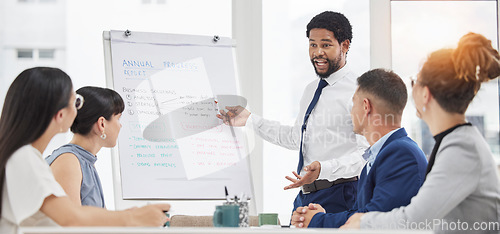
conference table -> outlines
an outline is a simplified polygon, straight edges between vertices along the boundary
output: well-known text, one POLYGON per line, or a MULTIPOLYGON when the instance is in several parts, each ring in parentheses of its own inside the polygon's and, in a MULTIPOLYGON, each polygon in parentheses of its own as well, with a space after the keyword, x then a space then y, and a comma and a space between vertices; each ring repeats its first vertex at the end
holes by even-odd
POLYGON ((243 228, 224 228, 202 227, 178 227, 156 228, 134 227, 52 227, 24 227, 19 229, 18 233, 21 234, 101 234, 155 234, 163 233, 176 234, 232 234, 232 233, 239 234, 312 234, 335 233, 364 234, 430 234, 434 232, 425 230, 354 230, 334 229, 320 228, 322 229, 277 228, 263 228, 259 227, 243 228))

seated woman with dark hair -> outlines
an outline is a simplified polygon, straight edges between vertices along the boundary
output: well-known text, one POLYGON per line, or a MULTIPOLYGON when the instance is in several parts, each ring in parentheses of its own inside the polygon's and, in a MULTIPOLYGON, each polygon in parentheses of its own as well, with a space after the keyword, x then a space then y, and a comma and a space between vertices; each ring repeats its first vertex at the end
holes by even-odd
POLYGON ((55 68, 38 67, 23 71, 13 82, 8 90, 0 117, 0 233, 5 234, 16 234, 20 226, 45 226, 50 225, 73 226, 162 226, 168 219, 163 211, 169 210, 170 204, 158 204, 120 211, 109 211, 105 209, 89 206, 80 206, 71 201, 54 177, 50 168, 44 160, 42 154, 50 141, 56 134, 67 131, 73 122, 77 113, 77 109, 82 107, 83 101, 81 97, 75 94, 70 77, 62 71, 55 68))
POLYGON ((82 108, 77 111, 77 115, 71 127, 71 131, 75 134, 69 144, 64 145, 52 153, 46 160, 51 167, 54 175, 56 179, 63 188, 70 199, 79 205, 95 206, 104 208, 105 206, 101 184, 98 174, 94 165, 97 159, 97 153, 104 147, 115 147, 121 126, 119 120, 124 109, 124 102, 118 93, 111 89, 95 87, 84 87, 77 90, 76 93, 82 96, 85 103, 82 108))

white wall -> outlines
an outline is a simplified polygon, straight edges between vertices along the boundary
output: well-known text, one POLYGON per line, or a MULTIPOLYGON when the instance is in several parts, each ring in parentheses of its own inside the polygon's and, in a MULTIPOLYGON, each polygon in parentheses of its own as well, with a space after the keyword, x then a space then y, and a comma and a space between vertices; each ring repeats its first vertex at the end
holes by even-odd
MULTIPOLYGON (((0 42, 2 68, 0 72, 0 81, 4 84, 10 84, 17 75, 23 70, 28 67, 37 66, 53 66, 65 68, 65 59, 64 53, 66 40, 65 33, 65 1, 60 1, 53 3, 40 3, 36 2, 30 3, 19 3, 15 0, 2 0, 1 12, 0 31, 2 31, 0 42), (57 48, 55 60, 18 60, 16 48, 57 48)), ((2 85, 0 88, 0 97, 4 97, 9 85, 2 85)), ((4 105, 2 100, 0 107, 4 105)))
MULTIPOLYGON (((233 28, 232 37, 237 41, 236 52, 236 57, 239 80, 239 85, 241 89, 241 95, 247 99, 250 110, 256 113, 262 113, 263 105, 263 58, 262 37, 263 33, 262 0, 243 1, 239 0, 233 0, 232 14, 233 28)), ((254 214, 263 212, 264 201, 265 197, 263 189, 263 185, 266 178, 264 178, 263 155, 263 141, 252 134, 247 134, 250 142, 255 142, 249 147, 250 153, 250 166, 251 170, 254 194, 254 198, 250 207, 250 214, 254 214)))
MULTIPOLYGON (((43 3, 36 1, 24 3, 17 2, 16 0, 5 0, 0 2, 0 62, 1 66, 0 75, 0 82, 5 85, 0 85, 0 108, 3 108, 3 100, 10 84, 19 73, 27 68, 37 66, 43 66, 58 67, 65 70, 66 58, 66 54, 65 47, 66 43, 65 22, 66 13, 65 8, 65 1, 59 1, 43 3), (34 49, 34 57, 30 59, 17 59, 17 49, 34 49), (54 59, 42 59, 38 58, 38 49, 55 49, 54 59)), ((48 155, 55 148, 67 142, 71 134, 58 134, 50 143, 43 155, 48 155)))

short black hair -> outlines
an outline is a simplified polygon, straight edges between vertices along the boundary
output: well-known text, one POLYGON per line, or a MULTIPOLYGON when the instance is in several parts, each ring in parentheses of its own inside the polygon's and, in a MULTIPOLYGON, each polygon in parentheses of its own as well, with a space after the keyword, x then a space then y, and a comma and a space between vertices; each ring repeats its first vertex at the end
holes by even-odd
POLYGON ((342 14, 337 12, 330 11, 326 11, 317 15, 311 19, 307 26, 306 35, 309 39, 310 31, 316 28, 326 29, 332 32, 337 40, 339 44, 348 39, 350 43, 352 39, 352 27, 348 19, 342 14))
POLYGON ((76 134, 87 135, 91 130, 93 126, 102 115, 107 121, 111 119, 112 115, 116 115, 122 113, 124 109, 124 103, 122 98, 116 91, 106 88, 86 86, 77 90, 76 93, 84 97, 84 103, 81 109, 79 109, 76 117, 71 127, 71 131, 76 134))
POLYGON ((390 110, 397 114, 402 114, 404 109, 407 102, 407 95, 408 97, 406 86, 401 78, 397 74, 392 71, 383 69, 374 69, 367 72, 362 75, 357 79, 358 85, 358 89, 363 92, 370 94, 380 99, 385 103, 390 110))

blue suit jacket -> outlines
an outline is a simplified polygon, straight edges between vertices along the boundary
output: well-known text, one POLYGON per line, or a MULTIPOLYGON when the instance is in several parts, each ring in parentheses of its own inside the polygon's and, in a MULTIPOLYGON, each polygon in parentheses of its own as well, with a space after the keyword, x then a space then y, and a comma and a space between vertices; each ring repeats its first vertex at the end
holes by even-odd
POLYGON ((408 137, 406 131, 402 128, 392 134, 383 145, 367 176, 366 166, 362 169, 358 186, 357 200, 352 209, 338 213, 319 213, 314 215, 308 227, 320 227, 337 228, 343 225, 351 215, 358 212, 381 211, 389 211, 395 208, 408 205, 412 197, 416 195, 419 189, 424 182, 427 164, 427 161, 422 151, 412 139, 408 137))

